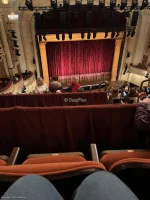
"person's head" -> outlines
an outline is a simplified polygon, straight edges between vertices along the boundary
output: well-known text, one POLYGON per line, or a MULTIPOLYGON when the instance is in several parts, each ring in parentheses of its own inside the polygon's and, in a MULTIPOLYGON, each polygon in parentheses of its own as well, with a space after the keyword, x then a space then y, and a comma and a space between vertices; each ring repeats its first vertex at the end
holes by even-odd
POLYGON ((56 93, 63 93, 59 90, 57 90, 56 93))
POLYGON ((40 77, 38 77, 37 80, 37 84, 38 86, 42 86, 44 83, 42 78, 40 77))
POLYGON ((79 82, 78 77, 74 76, 72 79, 72 83, 74 84, 78 82, 78 80, 79 82))
POLYGON ((54 81, 58 81, 58 76, 53 76, 52 79, 54 81))
POLYGON ((128 96, 131 97, 135 97, 136 95, 136 88, 130 88, 130 90, 128 96))
POLYGON ((112 97, 117 97, 119 93, 119 90, 117 89, 112 89, 112 97))

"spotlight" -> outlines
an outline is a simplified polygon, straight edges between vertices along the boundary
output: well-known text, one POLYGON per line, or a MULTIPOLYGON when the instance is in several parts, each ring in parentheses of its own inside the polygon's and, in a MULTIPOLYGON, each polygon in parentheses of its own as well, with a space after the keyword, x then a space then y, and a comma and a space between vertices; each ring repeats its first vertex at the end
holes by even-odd
POLYGON ((121 33, 117 32, 116 36, 117 38, 120 34, 121 33))
POLYGON ((142 4, 140 8, 140 10, 142 10, 148 6, 148 0, 143 0, 142 4))
POLYGON ((39 38, 40 43, 42 41, 42 37, 40 33, 39 38))
POLYGON ((82 0, 76 0, 76 5, 79 9, 80 8, 82 4, 82 0))
POLYGON ((91 35, 90 31, 89 33, 88 31, 87 38, 88 39, 90 39, 91 35))
POLYGON ((88 8, 91 9, 92 9, 94 0, 87 0, 88 8))
POLYGON ((114 38, 115 36, 115 32, 113 31, 111 35, 111 38, 114 38))
POLYGON ((65 34, 63 32, 62 36, 62 40, 65 40, 65 34))
POLYGON ((95 30, 93 33, 93 38, 95 39, 96 38, 96 34, 97 34, 95 30))
POLYGON ((108 36, 108 32, 105 32, 105 37, 103 38, 107 38, 108 36))
POLYGON ((56 39, 59 40, 60 40, 59 33, 56 34, 56 39))
POLYGON ((127 5, 127 0, 122 0, 121 3, 120 10, 126 9, 125 8, 127 5))
POLYGON ((56 10, 57 8, 57 0, 51 0, 51 5, 52 9, 56 10))
POLYGON ((131 33, 131 31, 129 29, 127 32, 127 37, 129 37, 131 33))
POLYGON ((43 38, 46 42, 47 38, 46 40, 46 35, 44 33, 43 38))
POLYGON ((132 4, 130 10, 131 10, 135 9, 138 5, 138 0, 132 0, 132 4))
POLYGON ((99 5, 100 9, 104 8, 105 4, 105 0, 99 0, 99 5))
POLYGON ((116 6, 116 0, 110 0, 110 9, 113 10, 114 10, 114 9, 116 6))
POLYGON ((71 41, 72 37, 72 33, 69 33, 69 38, 71 41))
POLYGON ((69 8, 70 4, 70 1, 68 0, 63 0, 64 7, 69 8))
POLYGON ((32 0, 26 0, 25 3, 25 4, 29 10, 33 11, 34 10, 33 7, 32 0))
POLYGON ((15 50, 16 54, 16 56, 21 56, 21 53, 20 55, 19 50, 15 50))
POLYGON ((134 28, 131 33, 131 37, 134 37, 135 33, 135 32, 134 28))
POLYGON ((81 33, 81 38, 84 39, 84 32, 81 33))

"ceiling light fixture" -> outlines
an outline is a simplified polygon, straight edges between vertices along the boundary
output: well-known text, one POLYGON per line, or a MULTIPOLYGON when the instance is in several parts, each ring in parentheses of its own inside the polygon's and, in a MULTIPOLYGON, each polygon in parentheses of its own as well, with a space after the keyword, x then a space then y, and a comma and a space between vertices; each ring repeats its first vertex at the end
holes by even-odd
POLYGON ((8 19, 12 21, 14 21, 18 20, 19 16, 13 12, 12 11, 10 15, 8 15, 8 19))

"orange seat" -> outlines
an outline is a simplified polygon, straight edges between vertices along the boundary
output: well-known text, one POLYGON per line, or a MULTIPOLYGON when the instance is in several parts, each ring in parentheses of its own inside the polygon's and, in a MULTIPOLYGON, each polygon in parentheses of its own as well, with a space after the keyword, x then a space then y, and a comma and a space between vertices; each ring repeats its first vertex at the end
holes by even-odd
POLYGON ((53 163, 68 162, 81 162, 86 161, 85 158, 81 157, 83 156, 71 155, 61 155, 56 156, 47 156, 39 157, 29 158, 22 163, 25 164, 36 164, 49 163, 53 163))
POLYGON ((134 158, 141 158, 150 159, 150 151, 130 150, 125 150, 121 151, 117 150, 119 151, 108 151, 108 153, 107 153, 100 158, 100 162, 105 166, 108 171, 109 171, 111 166, 118 161, 123 160, 121 159, 134 158))

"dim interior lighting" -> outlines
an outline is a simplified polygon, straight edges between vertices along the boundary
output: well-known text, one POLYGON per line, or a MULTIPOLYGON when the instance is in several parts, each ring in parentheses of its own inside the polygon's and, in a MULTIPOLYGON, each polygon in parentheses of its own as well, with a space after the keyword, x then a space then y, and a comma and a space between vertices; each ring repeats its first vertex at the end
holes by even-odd
POLYGON ((8 15, 8 19, 13 21, 18 20, 18 18, 19 16, 13 12, 12 11, 10 15, 8 15))

